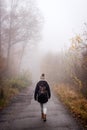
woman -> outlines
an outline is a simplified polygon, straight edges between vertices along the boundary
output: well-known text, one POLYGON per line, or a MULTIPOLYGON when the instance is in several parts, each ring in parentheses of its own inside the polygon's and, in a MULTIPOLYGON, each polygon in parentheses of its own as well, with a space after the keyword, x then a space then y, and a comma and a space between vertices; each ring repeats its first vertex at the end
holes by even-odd
POLYGON ((51 96, 50 88, 48 83, 45 79, 45 74, 42 74, 41 77, 41 79, 36 85, 34 96, 34 99, 38 101, 40 103, 41 109, 41 113, 43 121, 46 121, 47 108, 47 104, 48 100, 51 96))

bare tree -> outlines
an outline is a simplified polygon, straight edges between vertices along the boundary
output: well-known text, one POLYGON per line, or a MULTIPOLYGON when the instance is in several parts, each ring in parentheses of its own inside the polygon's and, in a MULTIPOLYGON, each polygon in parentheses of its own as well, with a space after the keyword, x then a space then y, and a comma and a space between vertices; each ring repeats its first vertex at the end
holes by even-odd
POLYGON ((19 44, 23 47, 21 52, 20 59, 19 58, 20 63, 18 65, 20 66, 22 62, 21 63, 24 53, 24 51, 27 45, 30 46, 31 46, 31 43, 35 45, 37 43, 36 41, 39 40, 40 34, 39 36, 42 22, 41 20, 41 16, 37 8, 35 6, 37 5, 33 5, 33 0, 29 0, 23 1, 24 0, 19 1, 15 0, 11 0, 10 6, 5 10, 3 14, 5 14, 3 18, 2 31, 2 41, 3 49, 6 56, 6 51, 7 53, 7 69, 10 70, 10 68, 11 60, 14 54, 13 51, 14 47, 14 45, 17 50, 16 45, 19 44), (31 41, 35 41, 36 42, 29 42, 31 41))

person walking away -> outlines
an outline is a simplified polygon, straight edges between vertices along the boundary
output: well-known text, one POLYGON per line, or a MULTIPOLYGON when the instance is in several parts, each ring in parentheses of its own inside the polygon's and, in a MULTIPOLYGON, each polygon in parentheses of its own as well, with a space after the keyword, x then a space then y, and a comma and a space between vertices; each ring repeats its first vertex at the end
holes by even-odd
POLYGON ((40 78, 41 79, 36 85, 35 91, 34 94, 34 99, 40 103, 41 111, 41 116, 44 122, 45 121, 46 121, 47 107, 47 103, 49 99, 51 96, 50 88, 48 83, 45 79, 45 74, 43 73, 40 78))

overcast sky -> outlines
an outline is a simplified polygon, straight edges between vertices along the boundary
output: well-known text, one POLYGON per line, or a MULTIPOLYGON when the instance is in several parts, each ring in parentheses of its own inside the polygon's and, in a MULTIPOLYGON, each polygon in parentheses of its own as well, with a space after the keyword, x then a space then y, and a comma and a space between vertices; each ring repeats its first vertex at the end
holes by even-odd
POLYGON ((69 45, 69 41, 72 37, 74 35, 80 33, 83 28, 85 22, 87 22, 87 0, 37 0, 38 2, 38 6, 40 9, 44 17, 45 22, 42 34, 42 39, 40 45, 40 49, 44 51, 56 51, 60 50, 65 47, 68 47, 69 45))

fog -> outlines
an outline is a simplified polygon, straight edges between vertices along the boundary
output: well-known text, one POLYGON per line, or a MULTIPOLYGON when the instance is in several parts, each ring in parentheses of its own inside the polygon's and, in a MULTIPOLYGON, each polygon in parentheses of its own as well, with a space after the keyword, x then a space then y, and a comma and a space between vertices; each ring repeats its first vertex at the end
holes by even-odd
POLYGON ((50 53, 48 52, 55 53, 62 52, 62 50, 65 50, 70 47, 71 42, 71 38, 77 34, 83 33, 82 32, 84 27, 83 27, 85 22, 87 22, 87 13, 86 15, 87 9, 87 1, 85 0, 37 0, 38 3, 37 3, 39 10, 40 8, 41 14, 42 14, 44 18, 44 22, 43 29, 41 33, 42 34, 42 38, 40 42, 38 44, 38 54, 36 51, 36 55, 39 55, 33 58, 35 58, 35 66, 34 70, 37 74, 37 75, 41 73, 40 68, 38 69, 36 69, 41 66, 39 65, 40 63, 38 59, 43 59, 40 57, 46 53, 50 53))
MULTIPOLYGON (((37 84, 43 72, 45 75, 45 79, 48 83, 52 91, 57 93, 56 94, 63 103, 63 100, 65 105, 67 105, 76 120, 80 121, 84 127, 83 129, 87 128, 87 0, 0 0, 0 108, 1 112, 6 106, 6 111, 1 113, 1 124, 0 128, 10 128, 10 122, 6 126, 7 121, 11 121, 11 129, 19 119, 20 124, 17 123, 19 128, 22 123, 24 120, 24 128, 32 128, 25 122, 25 118, 29 120, 30 118, 27 118, 27 113, 25 112, 25 108, 30 108, 34 107, 34 102, 32 102, 34 92, 37 84), (23 107, 20 112, 23 111, 22 116, 19 112, 19 117, 17 114, 21 106, 23 107), (3 127, 2 120, 5 120, 5 127, 3 127), (15 107, 14 112, 13 109, 14 105, 15 107), (9 115, 10 109, 11 107, 11 112, 9 115), (12 107, 8 106, 12 104, 12 107), (17 118, 16 118, 15 114, 16 112, 17 118), (13 119, 16 119, 15 123, 13 119), (22 122, 20 122, 21 118, 22 122), (5 113, 8 112, 8 114, 5 113)), ((38 85, 39 88, 43 86, 43 93, 46 87, 45 84, 38 85)), ((39 117, 37 121, 34 122, 39 129, 39 117)), ((38 99, 38 94, 39 90, 37 93, 36 99, 38 99)), ((31 110, 30 112, 30 117, 32 116, 31 110)), ((35 111, 35 119, 37 115, 35 111)), ((71 122, 69 127, 72 127, 71 122)), ((51 119, 47 124, 53 120, 51 119)), ((53 107, 51 110, 53 111, 53 107)), ((55 100, 54 103, 55 106, 55 100)), ((54 119, 54 113, 53 116, 54 119)))
POLYGON ((49 51, 56 52, 60 50, 65 47, 69 47, 70 43, 70 39, 77 33, 79 33, 81 32, 83 28, 83 25, 86 21, 87 23, 87 13, 86 15, 87 9, 87 0, 37 0, 38 2, 38 6, 42 13, 44 17, 44 25, 43 32, 42 36, 43 38, 40 44, 40 49, 43 51, 49 51))
MULTIPOLYGON (((32 78, 33 82, 37 82, 39 79, 42 72, 43 74, 42 68, 41 70, 41 66, 42 58, 43 58, 45 54, 50 52, 52 53, 56 53, 61 52, 62 54, 62 48, 63 50, 69 47, 71 43, 70 44, 70 39, 75 35, 79 33, 83 30, 83 25, 87 20, 87 14, 86 16, 87 8, 87 1, 85 0, 76 0, 78 1, 72 0, 74 1, 67 0, 63 1, 65 0, 58 1, 60 0, 37 0, 37 5, 42 15, 44 20, 43 27, 41 31, 41 40, 39 41, 37 46, 36 46, 32 49, 31 50, 26 58, 24 59, 23 64, 24 64, 23 67, 25 68, 29 68, 32 74, 32 78)), ((47 76, 46 74, 46 78, 47 78, 48 74, 47 76)), ((28 52, 27 49, 26 52, 28 52)), ((44 72, 47 74, 48 73, 44 72)))
MULTIPOLYGON (((0 20, 1 24, 0 28, 1 28, 0 36, 1 40, 0 45, 0 54, 2 51, 2 57, 5 57, 6 67, 12 74, 19 72, 29 71, 30 72, 32 76, 32 80, 35 81, 39 80, 41 73, 46 73, 46 68, 42 67, 44 63, 45 60, 44 61, 43 59, 45 55, 45 59, 49 54, 48 62, 53 55, 53 57, 57 57, 59 52, 60 58, 61 61, 62 56, 61 56, 64 51, 68 49, 71 45, 71 39, 78 34, 81 34, 84 30, 84 25, 87 21, 87 0, 35 0, 37 1, 31 0, 25 0, 27 1, 19 0, 20 1, 14 0, 10 1, 4 0, 3 4, 1 4, 2 7, 0 11, 1 15, 1 19, 0 20), (13 64, 12 66, 10 65, 13 64)), ((53 58, 53 62, 54 60, 56 58, 53 58)), ((47 74, 49 73, 48 71, 47 74)))

